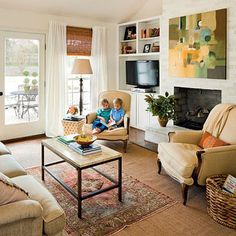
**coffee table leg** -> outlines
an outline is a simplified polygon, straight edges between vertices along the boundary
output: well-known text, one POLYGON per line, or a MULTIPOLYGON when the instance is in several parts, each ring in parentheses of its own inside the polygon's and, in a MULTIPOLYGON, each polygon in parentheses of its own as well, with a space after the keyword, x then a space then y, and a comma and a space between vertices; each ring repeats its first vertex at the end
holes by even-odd
POLYGON ((122 202, 122 158, 120 157, 118 161, 118 186, 119 184, 118 191, 118 197, 120 202, 122 202))
POLYGON ((78 191, 78 217, 81 218, 82 218, 82 198, 81 200, 82 194, 82 179, 81 170, 79 167, 77 170, 78 174, 77 179, 78 177, 77 181, 78 191))
POLYGON ((44 146, 45 145, 41 144, 41 158, 42 164, 41 168, 42 174, 42 179, 44 182, 44 160, 45 162, 44 157, 44 146))

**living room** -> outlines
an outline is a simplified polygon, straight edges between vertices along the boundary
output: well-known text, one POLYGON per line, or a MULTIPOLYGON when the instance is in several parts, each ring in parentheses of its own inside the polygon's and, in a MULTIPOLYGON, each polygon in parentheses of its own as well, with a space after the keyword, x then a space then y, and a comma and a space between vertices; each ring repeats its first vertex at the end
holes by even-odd
POLYGON ((152 0, 100 1, 96 6, 92 0, 66 1, 10 1, 0 0, 0 210, 0 236, 23 235, 211 235, 236 235, 236 139, 235 135, 236 99, 236 76, 235 51, 236 30, 235 1, 152 0))

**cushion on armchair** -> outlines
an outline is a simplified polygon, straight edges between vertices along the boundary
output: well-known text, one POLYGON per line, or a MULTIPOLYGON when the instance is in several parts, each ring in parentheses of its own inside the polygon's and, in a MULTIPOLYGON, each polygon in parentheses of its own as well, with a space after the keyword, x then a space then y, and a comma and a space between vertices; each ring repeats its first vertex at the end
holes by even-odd
POLYGON ((209 148, 223 146, 229 145, 229 144, 211 135, 209 132, 205 131, 203 134, 201 139, 198 145, 200 145, 198 146, 204 149, 205 148, 209 148))

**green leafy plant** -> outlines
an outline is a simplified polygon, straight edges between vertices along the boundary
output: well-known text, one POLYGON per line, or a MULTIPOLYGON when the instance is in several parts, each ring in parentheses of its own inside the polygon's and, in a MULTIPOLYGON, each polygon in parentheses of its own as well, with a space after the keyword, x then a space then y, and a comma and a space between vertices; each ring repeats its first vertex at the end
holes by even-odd
POLYGON ((169 95, 168 91, 167 93, 166 91, 165 96, 159 95, 158 98, 154 98, 154 96, 152 95, 146 95, 145 101, 148 103, 147 111, 149 111, 154 115, 152 116, 157 116, 161 119, 166 120, 175 119, 175 108, 176 100, 174 95, 169 95))

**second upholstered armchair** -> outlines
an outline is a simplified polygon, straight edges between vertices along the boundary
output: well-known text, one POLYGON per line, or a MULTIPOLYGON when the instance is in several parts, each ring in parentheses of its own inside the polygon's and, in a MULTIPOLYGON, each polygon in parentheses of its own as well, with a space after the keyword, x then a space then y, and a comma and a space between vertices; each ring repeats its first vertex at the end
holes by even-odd
POLYGON ((230 174, 236 176, 236 104, 219 104, 212 109, 204 125, 203 130, 199 131, 182 131, 171 133, 169 135, 170 143, 160 143, 158 146, 158 172, 160 175, 161 169, 162 165, 168 174, 182 185, 183 204, 186 204, 187 198, 188 187, 193 185, 194 183, 202 186, 206 184, 206 178, 218 174, 230 174), (205 131, 228 144, 229 145, 222 146, 202 148, 199 145, 202 136, 205 131))
MULTIPOLYGON (((113 91, 105 91, 101 93, 100 94, 98 100, 99 101, 104 98, 108 99, 108 100, 111 106, 112 105, 115 98, 121 98, 123 102, 122 106, 125 111, 124 123, 124 127, 117 128, 112 130, 106 130, 96 135, 99 140, 118 141, 122 141, 124 144, 124 150, 126 153, 127 149, 127 145, 129 137, 130 111, 131 97, 128 93, 119 91, 115 91, 111 90, 113 91)), ((87 124, 91 124, 96 118, 96 112, 92 112, 86 116, 86 122, 87 124)))

